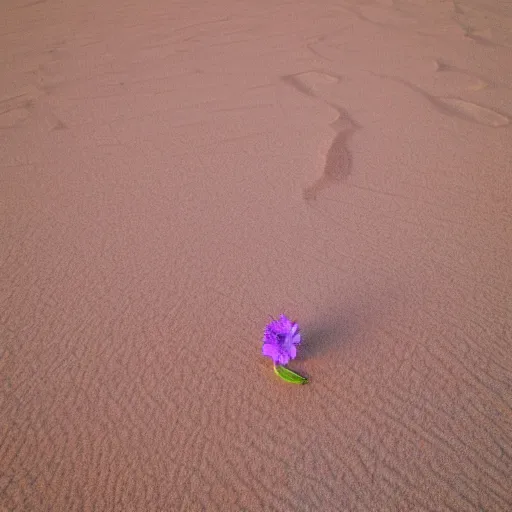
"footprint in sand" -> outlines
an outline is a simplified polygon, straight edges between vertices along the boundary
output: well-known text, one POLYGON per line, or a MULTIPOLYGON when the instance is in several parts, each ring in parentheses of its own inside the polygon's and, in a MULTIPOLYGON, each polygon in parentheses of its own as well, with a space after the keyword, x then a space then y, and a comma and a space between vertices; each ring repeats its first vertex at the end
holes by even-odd
POLYGON ((31 105, 30 101, 23 98, 23 95, 0 100, 0 129, 6 129, 12 127, 26 119, 30 116, 30 109, 31 105))
POLYGON ((487 88, 491 85, 488 80, 488 79, 479 74, 468 71, 449 64, 441 59, 434 59, 434 68, 436 72, 443 73, 450 73, 455 76, 459 75, 471 80, 475 82, 473 84, 466 87, 466 90, 470 92, 476 92, 487 88))
POLYGON ((445 109, 446 113, 455 115, 459 117, 485 125, 493 127, 500 127, 508 125, 510 122, 509 118, 504 115, 500 114, 493 110, 479 105, 456 98, 435 98, 439 106, 445 109))
POLYGON ((510 30, 509 28, 511 19, 505 2, 498 3, 491 7, 483 5, 470 7, 458 2, 454 2, 455 6, 453 20, 460 28, 465 37, 480 45, 498 49, 502 48, 509 51, 511 47, 510 30))
POLYGON ((18 90, 16 94, 0 97, 0 129, 9 129, 14 127, 32 117, 40 122, 44 122, 51 130, 60 130, 66 127, 64 123, 54 115, 50 108, 45 104, 44 100, 45 92, 36 86, 28 85, 18 90))
POLYGON ((34 101, 41 95, 37 88, 30 86, 17 90, 15 94, 5 95, 0 98, 0 128, 4 129, 12 127, 18 123, 28 118, 34 105, 34 101))
POLYGON ((312 184, 304 190, 303 196, 306 201, 315 200, 320 191, 344 179, 350 174, 352 166, 352 157, 348 147, 348 141, 355 131, 361 127, 352 119, 344 108, 322 98, 319 90, 321 86, 335 84, 341 81, 340 76, 318 71, 310 71, 282 77, 283 82, 292 87, 302 94, 320 101, 332 108, 338 113, 338 118, 330 125, 336 133, 326 154, 323 174, 312 184))
POLYGON ((284 82, 294 88, 301 93, 307 96, 324 101, 319 96, 322 92, 318 90, 322 86, 329 86, 340 82, 342 78, 341 76, 318 71, 309 71, 296 74, 283 76, 281 78, 284 82))
POLYGON ((399 77, 379 74, 373 74, 376 76, 397 82, 402 84, 426 98, 437 110, 446 115, 456 117, 483 125, 493 127, 500 127, 507 126, 510 122, 510 118, 507 116, 487 107, 482 106, 475 103, 466 101, 458 98, 434 96, 421 88, 399 77))
POLYGON ((352 166, 352 157, 348 147, 348 142, 355 129, 339 131, 332 141, 326 156, 323 174, 312 184, 303 191, 303 196, 306 201, 315 200, 319 192, 344 179, 350 174, 352 166))

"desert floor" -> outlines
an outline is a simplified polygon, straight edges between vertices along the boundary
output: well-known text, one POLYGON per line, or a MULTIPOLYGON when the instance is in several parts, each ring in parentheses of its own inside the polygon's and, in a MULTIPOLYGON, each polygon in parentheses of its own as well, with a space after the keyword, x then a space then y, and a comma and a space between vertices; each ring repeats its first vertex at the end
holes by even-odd
POLYGON ((3 0, 0 15, 0 510, 38 512, 169 511, 173 512, 508 511, 512 500, 512 3, 487 0, 276 1, 3 0), (271 360, 261 355, 262 333, 269 318, 284 313, 299 321, 304 340, 291 367, 311 378, 306 387, 285 383, 274 376, 271 360))

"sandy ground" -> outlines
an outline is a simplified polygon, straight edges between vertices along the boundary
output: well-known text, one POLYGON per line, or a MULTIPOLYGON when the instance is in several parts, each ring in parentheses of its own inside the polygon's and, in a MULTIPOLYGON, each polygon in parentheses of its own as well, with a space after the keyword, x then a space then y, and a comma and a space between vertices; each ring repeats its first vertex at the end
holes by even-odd
POLYGON ((293 511, 508 511, 512 501, 512 4, 488 0, 276 1, 4 0, 0 9, 0 339, 0 511, 293 511), (292 367, 311 377, 309 386, 291 386, 276 379, 269 360, 261 356, 261 338, 268 316, 283 312, 300 321, 305 341, 292 367))

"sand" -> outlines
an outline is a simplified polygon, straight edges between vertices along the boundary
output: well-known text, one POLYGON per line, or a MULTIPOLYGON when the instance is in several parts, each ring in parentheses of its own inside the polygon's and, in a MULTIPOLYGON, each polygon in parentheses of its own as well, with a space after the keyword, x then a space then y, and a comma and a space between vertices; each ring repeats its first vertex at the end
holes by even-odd
POLYGON ((0 9, 0 511, 252 511, 507 511, 512 503, 512 10, 510 3, 487 0, 435 1, 190 1, 4 0, 0 9), (284 313, 299 321, 304 336, 298 358, 289 366, 311 378, 307 386, 286 385, 273 374, 271 361, 261 355, 261 338, 269 316, 284 313))

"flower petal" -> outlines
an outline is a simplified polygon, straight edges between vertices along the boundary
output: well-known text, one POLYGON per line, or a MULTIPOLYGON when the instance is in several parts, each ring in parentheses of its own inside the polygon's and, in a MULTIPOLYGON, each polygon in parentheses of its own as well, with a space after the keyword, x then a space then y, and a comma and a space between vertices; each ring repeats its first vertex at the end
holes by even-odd
POLYGON ((270 335, 276 335, 285 332, 282 327, 280 323, 277 321, 273 321, 268 325, 266 330, 269 334, 270 335))
POLYGON ((301 341, 300 327, 298 323, 289 319, 286 315, 281 314, 278 319, 273 319, 266 326, 263 338, 263 346, 262 351, 264 355, 272 358, 275 364, 286 365, 290 359, 294 359, 297 354, 297 346, 301 341))
POLYGON ((279 364, 284 365, 285 365, 289 362, 289 358, 288 354, 284 353, 280 353, 279 356, 278 360, 279 364))
POLYGON ((267 328, 265 331, 263 341, 264 343, 275 344, 277 343, 276 335, 275 334, 271 329, 267 328))
POLYGON ((280 318, 280 322, 282 329, 288 332, 292 329, 292 323, 285 315, 281 315, 280 318))
POLYGON ((274 362, 278 362, 279 358, 279 348, 275 345, 269 343, 265 343, 262 348, 262 351, 263 355, 267 356, 272 358, 274 362))

